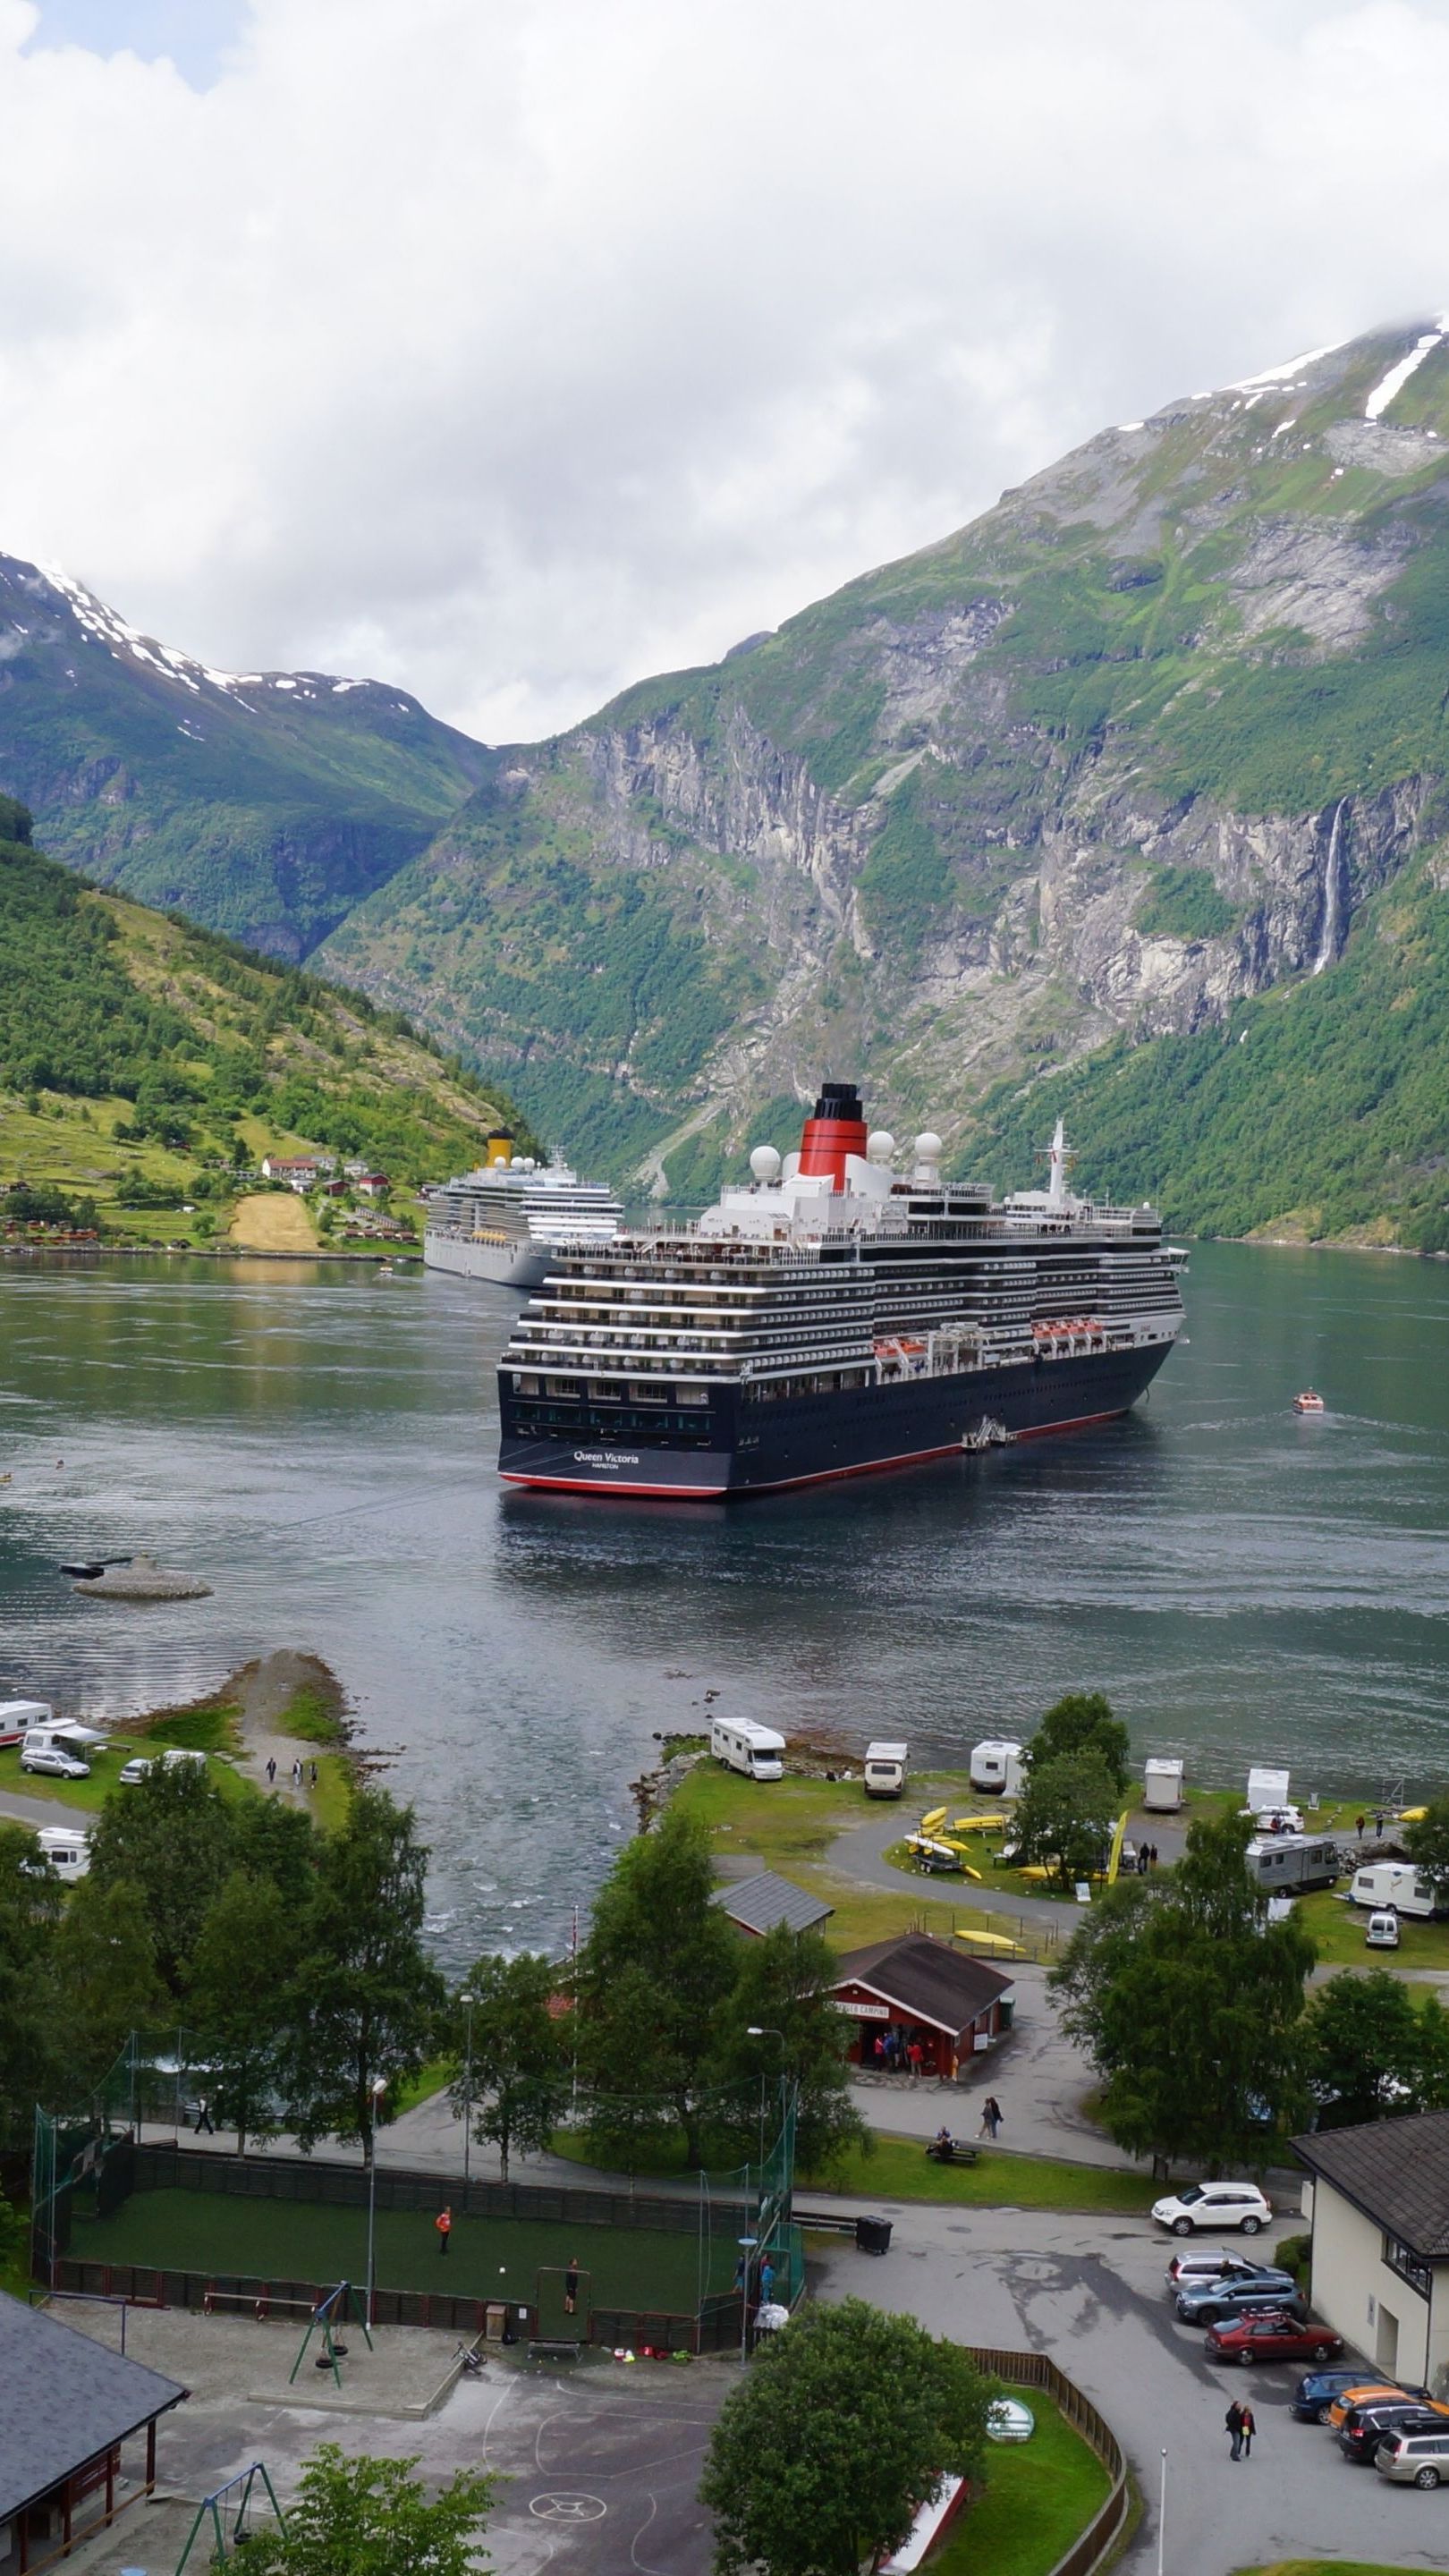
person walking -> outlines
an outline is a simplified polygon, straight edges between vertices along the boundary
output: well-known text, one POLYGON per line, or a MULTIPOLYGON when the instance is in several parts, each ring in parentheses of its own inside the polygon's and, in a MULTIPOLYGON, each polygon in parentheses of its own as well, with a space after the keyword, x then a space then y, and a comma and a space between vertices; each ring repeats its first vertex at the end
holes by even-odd
POLYGON ((214 2127, 211 2117, 207 2097, 202 2097, 197 2105, 196 2125, 196 2134, 200 2134, 204 2131, 208 2134, 215 2134, 214 2127))
POLYGON ((1355 1828, 1357 1837, 1361 1841, 1365 1832, 1366 1818, 1361 1812, 1357 1817, 1355 1828))
POLYGON ((1230 2403, 1225 2415, 1224 2423, 1230 2439, 1230 2458, 1236 2462, 1242 2455, 1244 2408, 1235 2400, 1230 2403))
POLYGON ((440 2257, 446 2257, 449 2249, 449 2240, 453 2223, 450 2206, 445 2205, 438 2214, 435 2220, 435 2226, 438 2236, 440 2257))
POLYGON ((313 1759, 310 1765, 310 1785, 315 1789, 318 1784, 319 1773, 317 1761, 313 1759))
POLYGON ((919 2039, 913 2038, 909 2045, 907 2053, 912 2082, 920 2082, 923 2062, 923 2050, 919 2039))
POLYGON ((1383 1837, 1385 1820, 1383 1813, 1379 1812, 1375 1816, 1376 1836, 1380 1841, 1383 1837))
POLYGON ((1256 2431, 1256 2422, 1250 2405, 1244 2405, 1241 2409, 1241 2427, 1244 2458, 1250 2458, 1253 2438, 1256 2431))
MULTIPOLYGON (((567 2315, 573 2315, 576 2311, 579 2288, 580 2270, 578 2257, 571 2257, 564 2275, 564 2310, 567 2315)), ((742 2254, 736 2277, 736 2286, 743 2288, 744 2258, 742 2254)))
POLYGON ((992 2142, 995 2143, 1002 2125, 1003 2115, 999 2101, 992 2095, 987 2097, 985 2108, 992 2142))
POLYGON ((277 1769, 276 1757, 268 1757, 266 1768, 269 1786, 274 1786, 277 1769))
POLYGON ((759 2279, 761 2304, 769 2304, 772 2299, 775 2271, 768 2253, 760 2265, 759 2279))

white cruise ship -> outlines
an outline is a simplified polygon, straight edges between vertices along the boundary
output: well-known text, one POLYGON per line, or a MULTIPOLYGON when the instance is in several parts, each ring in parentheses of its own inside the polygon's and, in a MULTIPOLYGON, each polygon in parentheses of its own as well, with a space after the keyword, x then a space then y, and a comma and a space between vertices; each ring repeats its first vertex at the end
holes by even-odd
POLYGON ((540 1167, 532 1157, 514 1157, 514 1137, 504 1130, 488 1137, 482 1166, 425 1191, 424 1265, 530 1292, 541 1285, 556 1257, 563 1253, 587 1253, 609 1245, 619 1230, 623 1213, 621 1204, 604 1183, 582 1182, 571 1168, 557 1161, 540 1167))

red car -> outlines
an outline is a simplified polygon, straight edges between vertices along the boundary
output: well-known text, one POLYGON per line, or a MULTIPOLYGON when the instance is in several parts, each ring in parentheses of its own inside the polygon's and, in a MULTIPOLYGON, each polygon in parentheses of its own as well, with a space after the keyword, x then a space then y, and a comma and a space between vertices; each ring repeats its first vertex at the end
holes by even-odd
POLYGON ((1327 2362, 1343 2350, 1342 2338, 1311 2320, 1302 2320, 1284 2312, 1262 2311, 1215 2325, 1207 2331, 1206 2348, 1211 2357, 1248 2364, 1258 2361, 1310 2361, 1320 2364, 1327 2362))

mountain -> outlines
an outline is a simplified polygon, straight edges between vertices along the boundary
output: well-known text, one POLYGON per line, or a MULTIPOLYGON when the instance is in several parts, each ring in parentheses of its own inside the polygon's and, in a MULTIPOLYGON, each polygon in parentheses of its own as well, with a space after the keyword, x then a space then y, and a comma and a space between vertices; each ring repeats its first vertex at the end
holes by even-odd
POLYGON ((68 576, 0 555, 0 788, 33 809, 42 840, 64 862, 155 905, 181 907, 198 919, 294 961, 306 956, 349 909, 427 847, 442 823, 487 772, 484 748, 431 716, 407 693, 381 684, 306 672, 225 675, 147 637, 68 576))
POLYGON ((616 1172, 641 1163, 681 1196, 711 1187, 722 1159, 763 1134, 784 1145, 822 1070, 858 1074, 883 1123, 940 1127, 954 1155, 1020 1184, 1059 1104, 1082 1126, 1083 1180, 1159 1192, 1173 1221, 1431 1240, 1444 1202, 1449 830, 1449 325, 1426 321, 1369 334, 1104 432, 944 542, 865 577, 713 666, 641 683, 566 736, 493 753, 475 791, 419 856, 348 914, 317 960, 421 1018, 462 1052, 502 1065, 551 1133, 616 1172))
POLYGON ((507 1099, 440 1055, 438 1047, 366 999, 131 900, 90 888, 31 845, 31 819, 23 807, 0 797, 0 1183, 24 1181, 42 1202, 19 1213, 47 1214, 46 1192, 94 1201, 111 1231, 157 1231, 153 1210, 193 1203, 191 1223, 168 1214, 162 1231, 203 1240, 222 1229, 239 1188, 236 1166, 254 1167, 265 1153, 318 1147, 366 1159, 403 1189, 478 1161, 483 1136, 501 1122, 532 1141, 507 1099))

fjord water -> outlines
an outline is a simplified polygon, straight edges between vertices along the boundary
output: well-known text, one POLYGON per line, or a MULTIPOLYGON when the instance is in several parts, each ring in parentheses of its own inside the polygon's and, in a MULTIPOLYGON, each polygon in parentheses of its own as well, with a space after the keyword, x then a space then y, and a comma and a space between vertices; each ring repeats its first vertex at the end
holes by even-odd
POLYGON ((9 1265, 0 1278, 0 1596, 0 1686, 110 1716, 194 1695, 252 1656, 283 1646, 322 1654, 340 1675, 389 1786, 414 1801, 433 1850, 433 1934, 450 1966, 486 1946, 560 1939, 633 1819, 627 1784, 651 1758, 653 1732, 698 1726, 707 1703, 859 1750, 871 1734, 905 1734, 917 1756, 960 1759, 984 1732, 1020 1732, 1065 1687, 1103 1687, 1129 1720, 1137 1751, 1183 1751, 1197 1783, 1240 1779, 1250 1758, 1281 1758, 1300 1787, 1427 1789, 1449 1777, 1449 1265, 1212 1243, 1195 1248, 1187 1284, 1188 1335, 1135 1415, 1091 1432, 727 1509, 513 1494, 497 1484, 493 1366, 516 1306, 506 1292, 432 1275, 201 1261, 9 1265), (59 1561, 140 1549, 205 1575, 211 1600, 139 1608, 74 1598, 59 1561), (1291 1396, 1311 1382, 1331 1408, 1322 1421, 1294 1418, 1291 1396))

